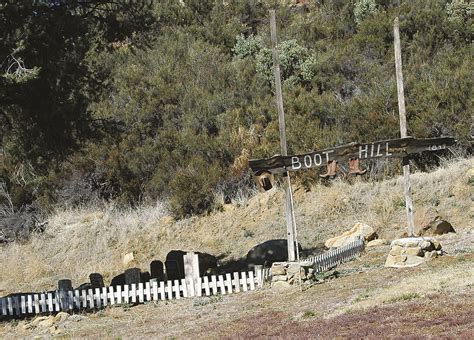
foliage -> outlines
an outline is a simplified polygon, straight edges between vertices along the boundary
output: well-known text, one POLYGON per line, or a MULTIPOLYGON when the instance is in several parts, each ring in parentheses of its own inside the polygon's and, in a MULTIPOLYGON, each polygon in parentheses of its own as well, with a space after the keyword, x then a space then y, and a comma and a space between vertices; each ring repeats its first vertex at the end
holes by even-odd
MULTIPOLYGON (((273 89, 273 63, 269 42, 268 9, 275 6, 274 2, 237 0, 229 1, 187 1, 133 2, 100 1, 74 2, 44 1, 0 4, 0 132, 1 136, 0 179, 15 211, 34 202, 48 209, 57 204, 75 205, 97 199, 104 199, 126 205, 164 198, 169 200, 173 213, 179 217, 208 212, 218 206, 215 192, 221 193, 222 202, 238 201, 252 191, 253 183, 247 167, 247 159, 271 156, 280 152, 278 122, 273 89)), ((393 55, 393 18, 399 15, 409 134, 418 137, 453 135, 468 150, 470 143, 472 108, 472 53, 469 16, 473 7, 462 1, 414 0, 395 6, 389 1, 324 1, 305 12, 295 11, 283 5, 278 6, 279 52, 289 152, 298 153, 345 143, 398 137, 398 110, 393 55)), ((315 172, 299 173, 297 180, 308 186, 320 178, 315 172)))
POLYGON ((377 10, 375 0, 357 0, 354 5, 354 13, 355 21, 358 25, 362 23, 367 17, 372 15, 375 14, 376 10, 377 10))

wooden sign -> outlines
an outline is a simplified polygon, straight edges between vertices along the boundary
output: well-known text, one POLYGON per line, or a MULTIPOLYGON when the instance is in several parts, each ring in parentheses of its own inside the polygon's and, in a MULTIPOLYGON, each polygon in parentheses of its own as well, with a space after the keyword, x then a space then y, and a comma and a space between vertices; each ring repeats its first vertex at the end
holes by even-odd
POLYGON ((455 139, 450 137, 430 138, 425 138, 421 139, 410 137, 404 138, 378 141, 370 143, 352 143, 341 146, 319 151, 315 151, 299 155, 289 155, 287 156, 277 155, 270 158, 262 159, 250 160, 249 165, 255 175, 259 175, 264 172, 277 173, 283 173, 289 171, 295 171, 319 167, 327 166, 328 162, 335 161, 340 162, 352 159, 358 159, 362 160, 367 159, 383 158, 387 157, 392 158, 404 158, 411 154, 419 153, 425 151, 436 151, 445 149, 455 143, 455 139))

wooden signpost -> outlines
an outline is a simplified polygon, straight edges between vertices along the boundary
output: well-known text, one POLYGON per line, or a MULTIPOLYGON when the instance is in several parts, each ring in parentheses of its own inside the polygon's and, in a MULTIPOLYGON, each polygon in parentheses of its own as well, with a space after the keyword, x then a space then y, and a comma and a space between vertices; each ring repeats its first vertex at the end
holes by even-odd
POLYGON ((452 137, 428 138, 419 139, 407 136, 407 130, 404 93, 399 28, 399 21, 397 17, 394 22, 394 41, 395 59, 400 126, 400 132, 401 138, 397 139, 385 140, 368 143, 353 143, 331 148, 298 155, 288 155, 285 129, 285 119, 282 94, 278 50, 275 10, 270 10, 270 23, 275 82, 276 102, 278 113, 281 151, 281 155, 277 155, 270 158, 249 160, 249 164, 255 176, 259 176, 262 181, 267 183, 261 187, 270 188, 269 178, 274 174, 283 174, 285 178, 284 182, 286 197, 286 218, 288 249, 288 261, 294 261, 296 256, 299 262, 296 227, 290 176, 290 172, 326 166, 328 170, 327 174, 321 177, 333 177, 336 173, 337 163, 345 161, 349 162, 350 174, 362 174, 366 171, 359 168, 359 160, 381 158, 401 158, 403 163, 404 187, 408 225, 408 236, 414 236, 414 211, 410 180, 409 155, 426 151, 436 151, 445 149, 456 142, 452 137))
POLYGON ((435 151, 442 150, 447 148, 455 143, 455 139, 450 137, 430 138, 419 139, 411 137, 397 139, 385 140, 368 143, 352 143, 340 146, 298 155, 277 155, 270 158, 262 159, 250 160, 249 165, 256 176, 266 172, 275 174, 327 166, 332 162, 339 163, 356 159, 363 160, 367 159, 390 158, 399 158, 406 159, 409 155, 426 151, 435 151))
MULTIPOLYGON (((407 137, 407 130, 405 106, 404 90, 403 79, 402 66, 401 49, 399 29, 399 19, 397 16, 394 21, 394 42, 395 62, 397 86, 397 91, 400 125, 400 132, 401 138, 407 137)), ((409 159, 404 157, 403 162, 404 184, 404 191, 406 203, 406 207, 408 227, 408 236, 410 237, 414 236, 414 211, 410 179, 410 172, 409 159)))
MULTIPOLYGON (((280 136, 281 154, 286 157, 287 153, 286 131, 281 84, 281 79, 279 63, 276 22, 275 10, 270 10, 270 26, 271 32, 272 52, 274 67, 276 102, 279 118, 279 128, 280 136)), ((290 176, 288 172, 286 172, 285 188, 286 214, 288 257, 288 261, 295 261, 295 250, 299 259, 298 248, 294 243, 297 243, 296 234, 296 224, 294 212, 293 201, 290 176)))

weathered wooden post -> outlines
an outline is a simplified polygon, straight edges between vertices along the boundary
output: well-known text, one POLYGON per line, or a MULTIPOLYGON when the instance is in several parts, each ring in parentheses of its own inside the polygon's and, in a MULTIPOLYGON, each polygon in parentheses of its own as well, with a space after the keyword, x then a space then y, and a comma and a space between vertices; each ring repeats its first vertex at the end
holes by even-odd
POLYGON ((185 281, 188 287, 188 295, 192 296, 191 295, 194 290, 195 283, 200 280, 199 261, 198 254, 193 252, 189 252, 183 255, 184 267, 185 277, 185 281), (190 288, 191 284, 193 288, 190 288))
MULTIPOLYGON (((278 49, 276 23, 275 10, 270 10, 270 24, 271 32, 272 52, 274 67, 276 101, 279 118, 279 129, 280 135, 281 153, 283 156, 287 156, 287 150, 286 131, 281 84, 281 79, 279 63, 278 49)), ((295 261, 295 234, 296 224, 294 218, 292 193, 290 176, 288 172, 286 172, 285 188, 286 206, 286 220, 287 230, 288 252, 288 261, 295 261)))
MULTIPOLYGON (((395 61, 397 85, 398 102, 400 123, 400 130, 401 138, 407 137, 407 128, 405 107, 404 88, 403 81, 402 64, 401 49, 399 29, 399 19, 397 16, 394 21, 394 39, 395 61)), ((404 184, 404 191, 408 224, 408 236, 410 237, 414 236, 414 211, 410 179, 410 169, 408 157, 404 157, 402 161, 403 162, 404 184)))
POLYGON ((59 299, 60 309, 61 311, 65 311, 69 310, 69 292, 73 290, 72 283, 73 282, 69 279, 62 279, 58 281, 58 289, 59 299))

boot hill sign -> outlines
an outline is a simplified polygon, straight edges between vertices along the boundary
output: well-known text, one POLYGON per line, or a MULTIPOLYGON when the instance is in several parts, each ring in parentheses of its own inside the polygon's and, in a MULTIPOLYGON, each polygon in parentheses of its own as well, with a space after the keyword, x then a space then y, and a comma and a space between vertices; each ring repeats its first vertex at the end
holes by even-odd
POLYGON ((333 164, 344 161, 354 162, 360 160, 380 158, 404 158, 412 154, 428 151, 434 151, 443 150, 452 145, 456 142, 454 138, 449 137, 431 138, 425 138, 421 139, 410 137, 405 138, 386 140, 369 143, 352 143, 319 151, 315 151, 299 155, 287 155, 289 156, 276 155, 270 158, 249 160, 249 165, 255 175, 258 176, 267 172, 274 174, 326 166, 329 168, 333 164))

